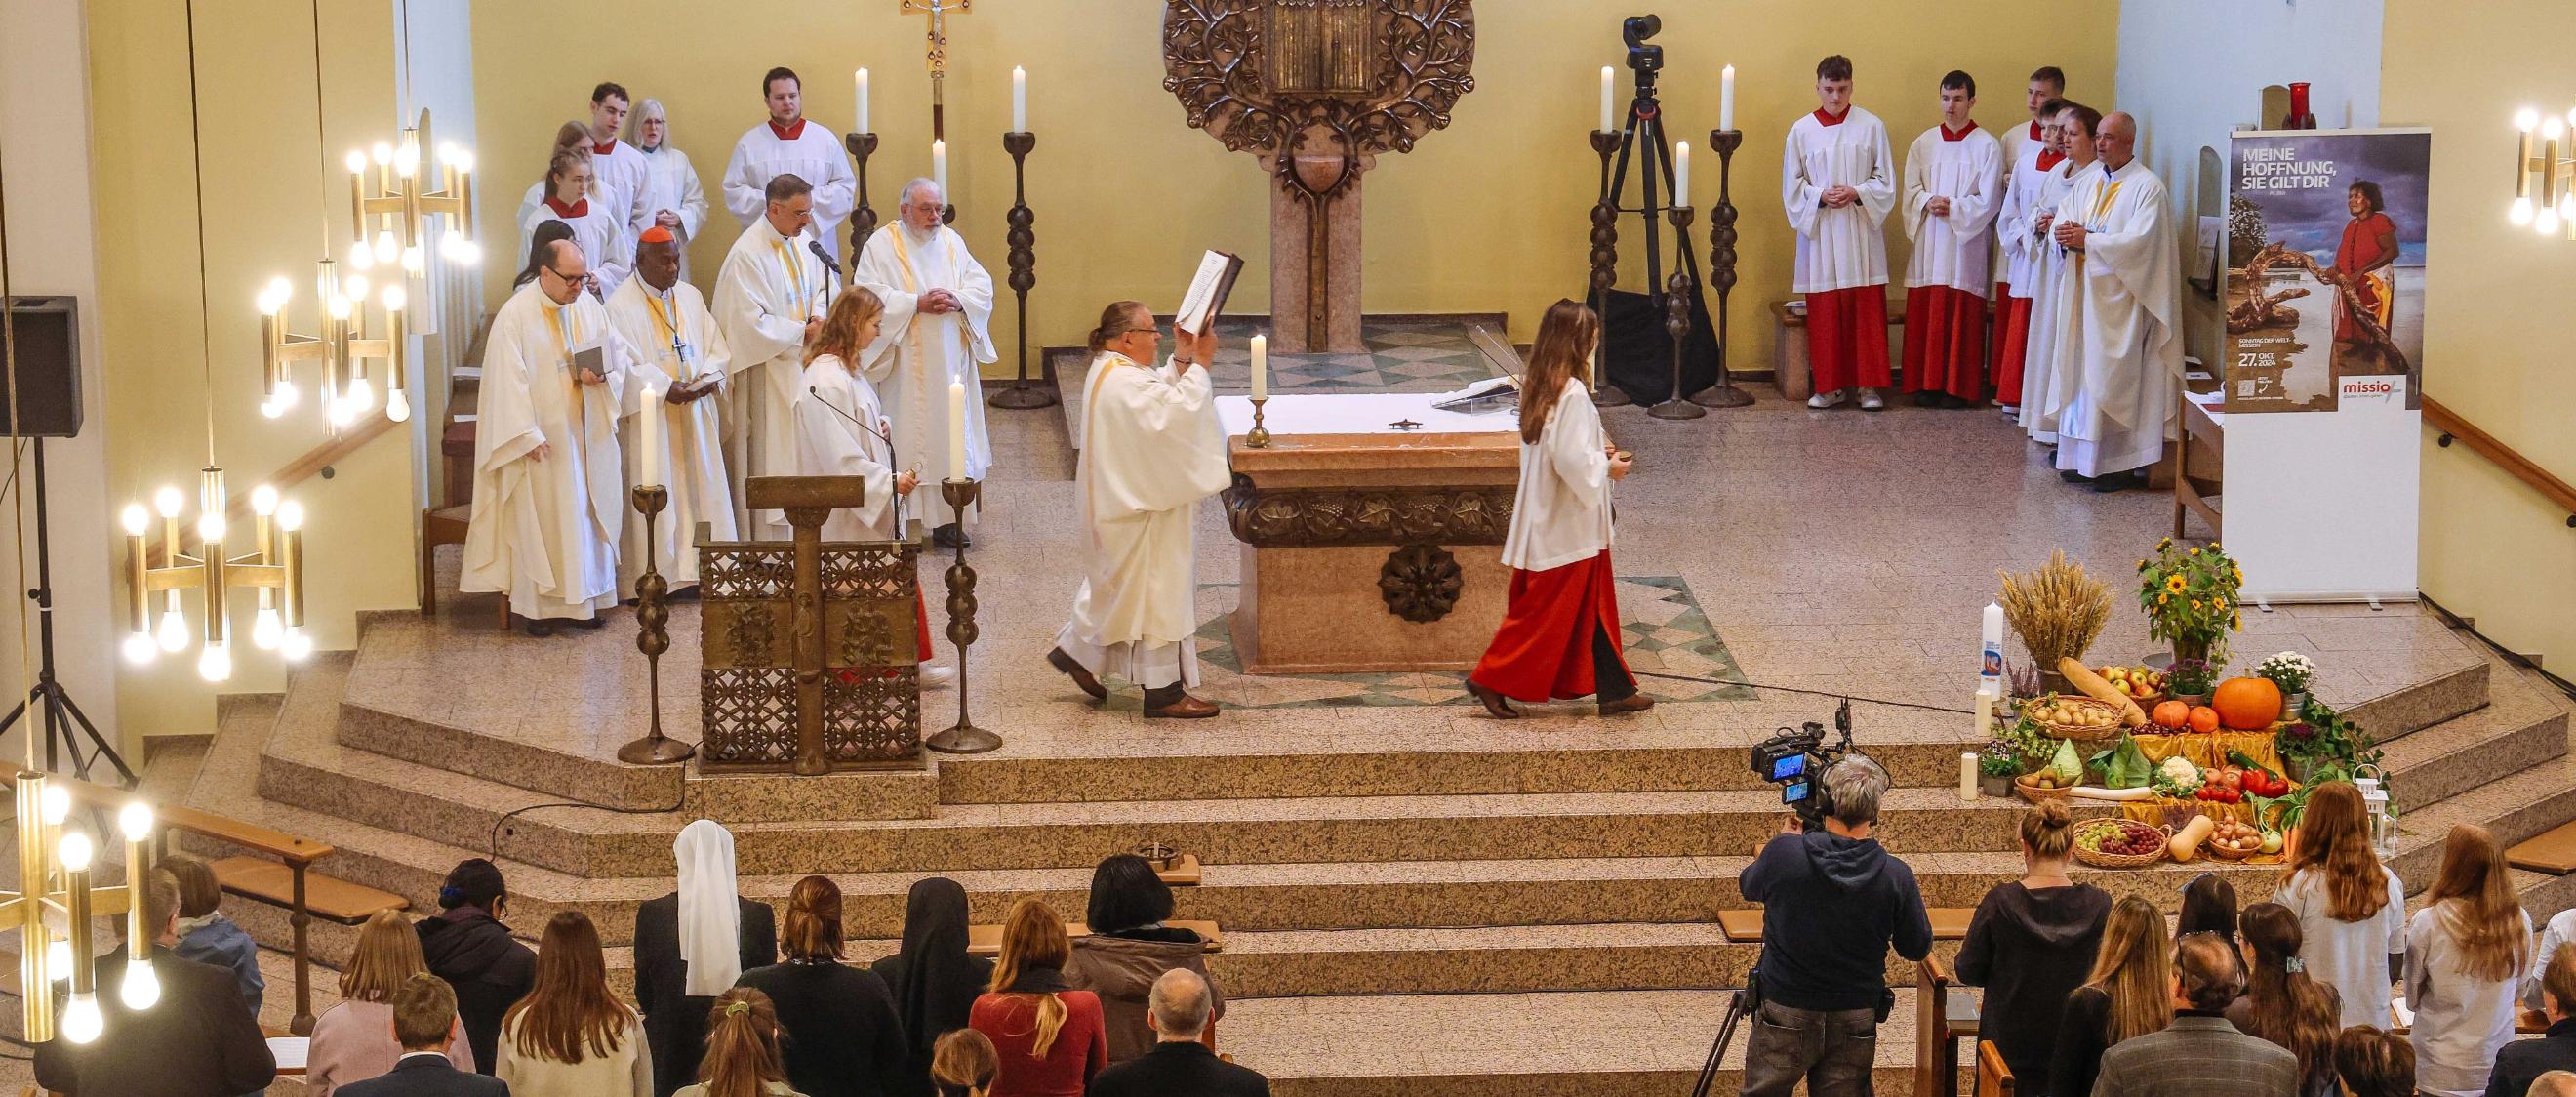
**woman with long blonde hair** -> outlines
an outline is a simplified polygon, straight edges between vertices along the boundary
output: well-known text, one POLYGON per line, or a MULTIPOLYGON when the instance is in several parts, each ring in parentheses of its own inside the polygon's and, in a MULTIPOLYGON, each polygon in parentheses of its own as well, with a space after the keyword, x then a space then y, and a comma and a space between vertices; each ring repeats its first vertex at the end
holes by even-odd
MULTIPOLYGON (((413 975, 427 970, 417 933, 399 911, 383 910, 371 915, 361 929, 338 981, 342 1001, 320 1015, 310 1036, 305 1084, 313 1097, 327 1097, 339 1087, 379 1076, 391 1070, 404 1052, 392 1033, 394 992, 413 975)), ((460 1025, 453 1027, 446 1055, 455 1069, 471 1073, 476 1066, 460 1025)))
POLYGON ((2422 908, 2409 922, 2406 937, 2405 995, 2416 1016, 2409 1038, 2416 1052, 2418 1088, 2429 1097, 2483 1094, 2498 1050, 2514 1037, 2515 997, 2531 965, 2532 931, 2529 918, 2517 900, 2503 846, 2483 826, 2455 824, 2446 837, 2440 869, 2422 908))
POLYGON ((678 1090, 673 1097, 806 1097, 788 1085, 779 1050, 780 1024, 771 998, 759 989, 737 985, 716 998, 706 1018, 706 1048, 698 1070, 698 1082, 678 1090))
POLYGON ((2326 781, 2312 788, 2273 899, 2298 914, 2303 941, 2302 957, 2307 973, 2338 991, 2341 1027, 2384 1023, 2389 1017, 2392 984, 2402 972, 2407 933, 2404 895, 2398 876, 2381 865, 2371 845, 2367 812, 2358 790, 2346 781, 2326 781))
POLYGON ((2146 899, 2130 896, 2119 900, 2111 910, 2088 981, 2068 996, 2050 1061, 2047 1094, 2091 1094, 2104 1051, 2115 1043, 2166 1028, 2173 1016, 2172 948, 2162 913, 2146 899))
POLYGON ((1105 1020, 1099 999, 1092 991, 1072 989, 1062 971, 1071 951, 1062 916, 1039 900, 1023 898, 1014 904, 1005 922, 1003 942, 989 991, 978 998, 970 1012, 970 1027, 992 1042, 1000 1062, 988 1097, 1079 1097, 1108 1060, 1105 1020))
POLYGON ((495 1072, 518 1097, 652 1097, 651 1063, 638 1014, 609 988, 599 932, 586 914, 565 909, 550 918, 540 939, 532 991, 504 1013, 495 1072))
POLYGON ((1531 702, 1594 696, 1603 716, 1650 709, 1653 699, 1640 692, 1620 650, 1621 624, 1609 549, 1613 539, 1611 485, 1629 474, 1633 461, 1607 442, 1590 395, 1592 351, 1599 341, 1599 319, 1588 306, 1562 299, 1546 311, 1534 342, 1520 398, 1520 468, 1517 496, 1500 562, 1513 569, 1504 620, 1465 686, 1495 719, 1519 718, 1507 698, 1531 702))

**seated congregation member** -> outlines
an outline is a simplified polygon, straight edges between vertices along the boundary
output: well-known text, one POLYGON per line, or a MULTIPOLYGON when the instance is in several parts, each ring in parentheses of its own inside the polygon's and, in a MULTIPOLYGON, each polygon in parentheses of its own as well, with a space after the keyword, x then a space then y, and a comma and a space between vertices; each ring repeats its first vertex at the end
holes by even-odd
POLYGON ((1500 561, 1512 570, 1504 619, 1465 686, 1496 719, 1517 719, 1508 698, 1534 703, 1594 695, 1603 716, 1649 709, 1654 701, 1639 690, 1621 651, 1622 628, 1610 552, 1613 535, 1613 483, 1629 476, 1634 464, 1606 440, 1591 394, 1589 356, 1599 341, 1599 319, 1590 308, 1561 299, 1542 318, 1520 398, 1520 448, 1517 498, 1500 561))
POLYGON ((596 927, 588 916, 574 909, 554 914, 541 935, 533 989, 506 1013, 501 1030, 495 1073, 517 1097, 651 1097, 652 1065, 638 1014, 615 995, 607 983, 604 954, 596 927))
POLYGON ((742 972, 774 964, 777 952, 773 910, 766 904, 738 896, 732 834, 714 820, 698 819, 683 828, 674 843, 677 889, 671 894, 645 902, 638 908, 634 938, 635 994, 654 1068, 655 1094, 665 1097, 694 1080, 705 1043, 705 1021, 716 997, 735 984, 742 972))
POLYGON ((2053 1045, 2043 1094, 2092 1094, 2106 1048, 2165 1028, 2173 1017, 2171 951, 2163 915, 2153 904, 2134 895, 2117 900, 2107 921, 2088 981, 2068 996, 2053 1045))
POLYGON ((1089 1097, 1161 1097, 1185 1094, 1195 1097, 1269 1097, 1268 1081, 1253 1070, 1219 1059, 1200 1039, 1211 1018, 1212 990, 1203 978, 1189 969, 1175 968, 1162 974, 1152 983, 1147 1019, 1158 1039, 1148 1054, 1104 1069, 1088 1089, 1089 1097))
POLYGON ((1927 913, 1910 867, 1887 852, 1872 835, 1890 778, 1877 762, 1854 754, 1828 768, 1823 777, 1833 808, 1820 832, 1803 833, 1794 814, 1739 877, 1741 895, 1766 907, 1759 965, 1761 1003, 1746 1050, 1744 1097, 1786 1097, 1802 1079, 1815 1093, 1866 1093, 1875 1053, 1877 1023, 1890 996, 1884 981, 1888 950, 1917 963, 1929 955, 1933 939, 1927 913))
POLYGON ((2552 1070, 2536 1078, 2527 1092, 2530 1097, 2576 1097, 2576 1071, 2566 1070, 2552 1070))
MULTIPOLYGON (((364 923, 338 981, 341 1001, 320 1015, 310 1035, 304 1083, 309 1097, 330 1097, 337 1089, 389 1072, 408 1052, 394 1031, 398 1022, 396 1002, 413 976, 426 973, 418 936, 396 910, 380 910, 364 923)), ((461 1026, 453 1025, 454 995, 442 979, 437 981, 443 996, 443 1008, 452 1021, 448 1040, 439 1047, 457 1070, 471 1074, 475 1065, 461 1026)))
POLYGON ((2299 1090, 2297 1057, 2271 1042, 2243 1034, 2225 1019, 2224 1009, 2244 989, 2244 977, 2237 951, 2215 934, 2201 933, 2181 938, 2175 947, 2170 995, 2175 1016, 2163 1029, 2118 1043, 2105 1051, 2092 1097, 2295 1097, 2299 1090))
MULTIPOLYGON (((1069 984, 1098 994, 1103 1008, 1111 1063, 1126 1062, 1153 1050, 1157 1038, 1149 1020, 1147 999, 1156 979, 1167 971, 1183 968, 1205 978, 1205 939, 1192 930, 1164 926, 1175 908, 1174 894, 1143 857, 1128 853, 1110 856, 1094 869, 1085 921, 1091 933, 1071 941, 1071 955, 1064 969, 1069 984)), ((1212 1020, 1222 1017, 1224 1003, 1211 984, 1207 989, 1212 1020)))
POLYGON ((870 969, 887 984, 909 1048, 896 1097, 926 1097, 933 1092, 931 1069, 943 1037, 967 1028, 973 1004, 992 978, 993 961, 969 954, 969 909, 965 890, 956 882, 940 876, 917 880, 909 890, 899 952, 875 962, 870 969))
POLYGON ((2391 985, 2403 971, 2407 926, 2402 885, 2396 873, 2384 869, 2370 843, 2367 815, 2359 792, 2349 782, 2331 781, 2315 785, 2273 899, 2299 915, 2303 939, 2302 956, 2306 972, 2338 991, 2343 1027, 2384 1024, 2390 1019, 2391 985))
POLYGON ((210 863, 194 855, 178 854, 166 858, 163 863, 179 885, 179 939, 174 951, 179 957, 233 972, 240 993, 254 1018, 258 1015, 265 984, 258 965, 258 947, 249 934, 219 911, 222 889, 210 863))
POLYGON ((1985 1026, 2016 1079, 2035 1093, 2047 1070, 2052 1038, 2068 995, 2087 979, 2113 902, 2109 894, 2090 884, 2075 884, 2068 875, 2073 845, 2071 812, 2061 800, 2043 800, 2025 812, 2020 825, 2020 845, 2027 872, 2021 880, 1998 885, 1984 896, 1972 918, 1956 964, 1959 984, 1986 988, 1980 1014, 1993 1020, 1985 1026))
POLYGON ((703 1024, 708 1035, 705 1054, 699 1065, 698 1081, 677 1091, 678 1097, 806 1097, 788 1084, 779 1049, 781 1029, 773 1002, 762 991, 745 985, 727 990, 716 998, 703 1024))
POLYGON ((2415 1014, 2409 1038, 2417 1057, 2417 1088, 2429 1097, 2475 1097, 2483 1092, 2500 1048, 2514 1039, 2516 1001, 2529 961, 2532 936, 2530 921, 2517 900, 2503 846, 2484 827, 2455 823, 2446 837, 2441 865, 2421 911, 2408 922, 2404 997, 2415 1014))
POLYGON ((2239 909, 2237 892, 2226 879, 2216 872, 2203 872, 2188 883, 2183 892, 2175 929, 2176 938, 2200 932, 2216 933, 2232 946, 2238 944, 2239 909))
POLYGON ((155 870, 144 892, 143 924, 153 927, 157 941, 146 962, 160 992, 150 1009, 134 1010, 123 1004, 123 987, 129 971, 128 917, 108 918, 119 938, 118 948, 94 961, 95 996, 107 1036, 85 1044, 57 1038, 35 1046, 33 1068, 36 1084, 63 1097, 198 1097, 261 1092, 275 1079, 275 1062, 256 1020, 244 1005, 229 971, 180 958, 167 950, 176 944, 178 886, 169 873, 155 870))
POLYGON ((401 1049, 398 1058, 380 1075, 355 1081, 338 1091, 346 1097, 510 1097, 509 1083, 474 1073, 453 1054, 458 1029, 455 994, 444 980, 417 970, 398 982, 386 1003, 391 1021, 387 1038, 401 1049))
POLYGON ((2412 1047, 2403 1036, 2372 1025, 2347 1027, 2336 1039, 2336 1061, 2343 1091, 2351 1097, 2416 1097, 2417 1061, 2412 1047))
POLYGON ((499 920, 508 901, 500 870, 487 859, 476 858, 459 863, 449 874, 440 891, 441 914, 421 920, 415 927, 428 972, 448 982, 455 992, 458 1012, 478 1073, 492 1074, 503 1014, 530 991, 535 979, 535 954, 511 936, 509 928, 499 920))
POLYGON ((739 984, 763 992, 772 1003, 781 1029, 786 1077, 794 1089, 811 1097, 877 1097, 897 1093, 908 1047, 885 983, 873 972, 843 965, 843 896, 836 883, 820 875, 803 877, 793 888, 780 931, 782 963, 743 973, 739 984))
POLYGON ((2248 906, 2240 917, 2240 951, 2248 968, 2247 990, 2224 1011, 2241 1032, 2270 1041, 2292 1052, 2300 1062, 2302 1097, 2337 1097, 2334 1046, 2340 1014, 2339 998, 2334 989, 2305 974, 2299 956, 2302 940, 2298 917, 2281 904, 2265 902, 2248 906))
POLYGON ((989 991, 977 999, 970 1014, 970 1026, 994 1044, 999 1064, 988 1097, 1079 1097, 1107 1063, 1107 1045, 1101 1003, 1093 992, 1073 988, 1062 973, 1070 953, 1062 916, 1041 901, 1023 898, 1014 904, 1005 922, 1003 942, 989 991))
POLYGON ((2544 1015, 2549 1024, 2542 1039, 2509 1041, 2498 1051, 2484 1091, 2485 1097, 2521 1097, 2536 1090, 2535 1081, 2544 1074, 2576 1070, 2576 1018, 2576 971, 2576 947, 2562 946, 2544 962, 2540 981, 2544 1015))
POLYGON ((935 1046, 929 1076, 937 1097, 987 1097, 998 1070, 998 1055, 991 1041, 981 1033, 970 1027, 943 1034, 935 1046))

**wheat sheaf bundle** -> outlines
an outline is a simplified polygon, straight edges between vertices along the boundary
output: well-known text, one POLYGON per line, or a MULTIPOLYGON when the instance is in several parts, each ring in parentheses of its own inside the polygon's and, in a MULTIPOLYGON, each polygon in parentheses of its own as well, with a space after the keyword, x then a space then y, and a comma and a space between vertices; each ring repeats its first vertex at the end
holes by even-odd
POLYGON ((2114 601, 2108 585, 2087 575, 2083 567, 2057 549, 2045 566, 2025 576, 1999 571, 2002 587, 1999 601, 2009 626, 2020 636, 2039 667, 2054 668, 2062 657, 2081 659, 2109 621, 2114 601))

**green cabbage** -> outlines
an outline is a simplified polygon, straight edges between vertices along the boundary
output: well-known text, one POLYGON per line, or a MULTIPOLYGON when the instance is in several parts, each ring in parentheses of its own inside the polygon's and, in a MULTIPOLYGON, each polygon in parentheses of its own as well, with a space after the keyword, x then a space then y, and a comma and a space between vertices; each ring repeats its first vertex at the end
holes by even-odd
POLYGON ((2055 776, 2060 787, 2071 787, 2082 783, 2084 776, 2084 766, 2071 740, 2060 740, 2049 769, 2055 776))
POLYGON ((2124 732, 2117 745, 2098 754, 2091 760, 2091 764, 2102 772, 2104 787, 2115 789, 2139 788, 2147 785, 2154 769, 2130 735, 2124 732))

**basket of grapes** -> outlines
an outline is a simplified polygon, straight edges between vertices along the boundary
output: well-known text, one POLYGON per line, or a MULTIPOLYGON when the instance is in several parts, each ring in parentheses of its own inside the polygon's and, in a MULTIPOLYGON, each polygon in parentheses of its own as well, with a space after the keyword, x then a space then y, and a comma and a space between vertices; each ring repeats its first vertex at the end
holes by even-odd
POLYGON ((2131 869, 2149 867, 2165 858, 2171 836, 2168 830, 2127 818, 2105 818, 2084 822, 2076 828, 2074 852, 2076 859, 2089 866, 2107 869, 2131 869))

